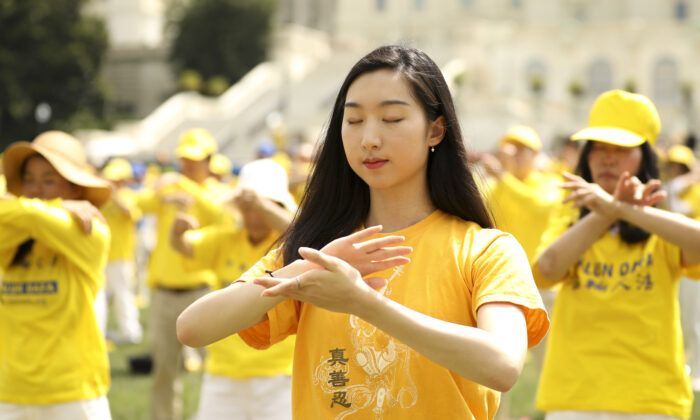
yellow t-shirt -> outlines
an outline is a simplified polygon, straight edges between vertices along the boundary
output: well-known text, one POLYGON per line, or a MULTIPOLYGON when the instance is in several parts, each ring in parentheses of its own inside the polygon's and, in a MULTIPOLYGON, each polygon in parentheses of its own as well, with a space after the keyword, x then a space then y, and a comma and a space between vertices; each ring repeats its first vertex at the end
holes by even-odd
POLYGON ((194 270, 185 270, 184 257, 172 248, 170 244, 170 230, 175 218, 178 208, 172 204, 166 204, 162 202, 163 195, 178 191, 188 192, 194 199, 194 203, 186 212, 194 216, 202 227, 224 224, 224 214, 221 205, 217 202, 216 192, 219 191, 216 184, 208 182, 201 186, 181 175, 177 182, 167 185, 156 191, 147 190, 142 193, 139 199, 139 208, 145 213, 155 213, 158 218, 156 244, 149 261, 148 282, 151 287, 180 288, 194 288, 206 285, 215 286, 216 277, 212 269, 194 270))
MULTIPOLYGON (((551 329, 536 401, 537 408, 544 411, 563 410, 597 410, 657 414, 681 418, 690 417, 693 396, 684 367, 684 355, 677 297, 678 281, 682 271, 679 248, 653 234, 647 241, 636 244, 625 244, 617 233, 606 232, 582 257, 579 263, 572 267, 564 281, 554 305, 551 329)), ((566 217, 561 217, 551 229, 560 234, 567 228, 566 217)), ((542 249, 559 235, 544 233, 542 249)))
POLYGON ((700 184, 696 183, 687 188, 680 196, 681 199, 688 203, 690 208, 690 212, 689 216, 695 218, 700 218, 700 184))
POLYGON ((94 220, 92 233, 87 235, 61 206, 59 199, 49 202, 33 199, 19 198, 0 200, 0 266, 5 270, 0 286, 0 401, 15 404, 48 404, 90 399, 106 395, 109 384, 108 360, 105 345, 94 314, 93 305, 106 262, 109 242, 109 231, 106 225, 94 220), (29 239, 35 240, 30 253, 18 264, 10 266, 18 246, 29 239))
POLYGON ((135 249, 135 235, 136 223, 140 217, 141 213, 137 205, 138 197, 135 191, 128 188, 120 188, 117 193, 119 198, 126 206, 129 210, 128 215, 111 199, 100 209, 106 220, 111 232, 111 240, 108 259, 109 262, 116 261, 133 261, 135 249))
POLYGON ((530 261, 534 258, 542 234, 547 227, 548 221, 552 210, 563 197, 561 189, 556 186, 561 182, 561 178, 556 176, 533 171, 523 182, 509 173, 505 173, 502 178, 493 184, 487 198, 497 228, 510 233, 521 243, 530 261))
POLYGON ((5 174, 0 174, 0 195, 4 195, 6 192, 6 179, 4 175, 5 174))
MULTIPOLYGON (((495 415, 499 400, 499 393, 462 377, 436 364, 370 324, 355 316, 327 311, 308 304, 287 300, 268 312, 269 320, 238 334, 249 344, 257 348, 263 348, 292 334, 297 333, 294 363, 293 388, 293 416, 299 419, 371 418, 376 419, 491 419, 495 415)), ((531 275, 525 253, 512 236, 494 229, 482 229, 477 225, 439 211, 435 212, 416 224, 393 234, 406 236, 404 245, 413 246, 411 263, 375 274, 387 278, 390 282, 383 291, 384 295, 414 310, 445 321, 475 327, 478 307, 493 302, 509 302, 521 307, 527 319, 529 346, 537 344, 547 331, 549 322, 531 275)), ((275 253, 271 252, 242 277, 248 281, 280 266, 275 253)))
MULTIPOLYGON (((193 246, 194 254, 193 260, 194 268, 213 267, 219 281, 218 288, 226 287, 238 278, 266 254, 277 238, 277 234, 272 234, 259 244, 253 246, 247 238, 245 229, 209 227, 203 229, 188 231, 185 235, 193 246)), ((244 343, 238 335, 232 335, 207 347, 207 356, 205 368, 208 373, 238 379, 264 376, 287 375, 291 376, 295 338, 289 337, 265 350, 254 349, 244 343)))

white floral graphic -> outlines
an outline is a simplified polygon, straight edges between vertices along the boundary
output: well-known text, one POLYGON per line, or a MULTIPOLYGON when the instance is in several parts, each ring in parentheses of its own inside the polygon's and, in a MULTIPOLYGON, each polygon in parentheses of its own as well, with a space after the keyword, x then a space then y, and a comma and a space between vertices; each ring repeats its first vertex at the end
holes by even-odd
MULTIPOLYGON (((349 331, 353 348, 349 349, 333 349, 330 360, 326 354, 321 357, 314 373, 313 383, 331 396, 330 404, 341 409, 334 419, 341 420, 361 410, 371 408, 375 420, 383 420, 385 410, 392 407, 409 408, 416 404, 418 396, 417 388, 410 372, 410 363, 412 352, 408 346, 397 342, 391 337, 370 324, 351 314, 349 321, 349 331), (353 374, 359 376, 357 370, 352 371, 351 367, 360 368, 364 374, 364 383, 352 383, 357 381, 353 374), (343 356, 347 350, 348 359, 343 356)), ((389 297, 392 291, 391 282, 403 273, 403 266, 395 268, 382 293, 389 297)))

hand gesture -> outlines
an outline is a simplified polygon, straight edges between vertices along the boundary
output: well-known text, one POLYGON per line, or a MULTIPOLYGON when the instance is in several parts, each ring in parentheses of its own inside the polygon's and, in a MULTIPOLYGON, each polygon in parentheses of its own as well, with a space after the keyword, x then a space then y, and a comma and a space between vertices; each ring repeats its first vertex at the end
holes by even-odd
POLYGON ((84 200, 63 200, 60 205, 77 221, 79 225, 86 234, 90 234, 92 231, 92 221, 94 217, 106 224, 104 217, 100 211, 89 202, 84 200))
POLYGON ((570 195, 564 199, 562 203, 571 202, 578 208, 584 206, 590 210, 601 214, 610 218, 617 219, 619 215, 618 203, 622 202, 639 205, 654 205, 665 198, 665 192, 658 191, 654 192, 660 185, 659 180, 652 180, 644 184, 636 177, 631 177, 629 173, 625 172, 620 176, 613 195, 609 194, 597 184, 586 182, 583 178, 563 171, 563 177, 568 181, 560 185, 561 188, 571 191, 570 195))
POLYGON ((234 203, 241 211, 252 210, 259 210, 262 206, 261 198, 254 189, 248 188, 240 188, 236 194, 233 198, 234 203))
POLYGON ((364 229, 347 236, 339 238, 329 243, 320 250, 327 255, 342 259, 358 271, 363 276, 407 263, 411 260, 404 256, 411 253, 413 248, 406 246, 392 246, 403 242, 405 237, 393 235, 370 239, 368 238, 382 231, 382 226, 378 225, 364 229))
POLYGON ((655 179, 651 180, 646 183, 642 183, 636 176, 631 176, 628 172, 624 172, 620 177, 616 186, 614 196, 617 200, 632 204, 647 206, 652 206, 663 200, 666 196, 666 192, 662 191, 655 191, 661 186, 661 182, 655 179))
POLYGON ((185 232, 189 230, 198 229, 199 225, 198 220, 194 216, 181 212, 177 212, 172 227, 172 234, 180 236, 185 232))
POLYGON ((309 271, 290 279, 274 277, 263 277, 255 279, 253 283, 266 287, 261 296, 273 297, 278 296, 299 300, 335 312, 358 314, 371 297, 376 296, 376 292, 372 290, 381 288, 388 283, 386 279, 376 277, 363 279, 359 272, 349 264, 341 259, 329 255, 321 251, 301 247, 298 252, 307 261, 319 267, 319 269, 309 271))

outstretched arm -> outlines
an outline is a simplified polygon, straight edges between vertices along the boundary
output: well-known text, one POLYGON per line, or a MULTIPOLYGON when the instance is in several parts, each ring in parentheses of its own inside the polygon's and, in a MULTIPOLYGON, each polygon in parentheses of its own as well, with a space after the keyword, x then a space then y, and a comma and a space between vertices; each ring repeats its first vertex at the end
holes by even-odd
MULTIPOLYGON (((264 287, 251 282, 237 282, 225 288, 207 295, 193 303, 178 317, 177 324, 178 337, 182 343, 194 347, 199 347, 207 345, 264 321, 267 317, 267 312, 279 303, 283 301, 285 297, 275 297, 263 296, 264 287)), ((381 231, 381 226, 374 226, 335 240, 322 249, 333 255, 343 255, 346 261, 362 273, 368 274, 384 270, 408 262, 408 258, 402 256, 412 252, 410 247, 396 246, 405 239, 399 236, 390 236, 374 239, 368 239, 381 231)), ((276 279, 290 279, 320 267, 305 260, 297 260, 277 270, 273 274, 276 279)))

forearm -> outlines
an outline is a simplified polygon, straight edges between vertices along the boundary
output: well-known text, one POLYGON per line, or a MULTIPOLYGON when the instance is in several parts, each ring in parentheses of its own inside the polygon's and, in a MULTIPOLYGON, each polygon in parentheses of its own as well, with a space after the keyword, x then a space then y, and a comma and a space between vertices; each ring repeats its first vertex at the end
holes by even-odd
POLYGON ((655 234, 667 241, 677 245, 681 250, 684 264, 689 265, 700 263, 700 222, 676 213, 647 206, 642 206, 621 202, 617 204, 620 218, 651 233, 655 234))
MULTIPOLYGON (((544 280, 551 284, 561 281, 569 270, 604 232, 613 224, 611 219, 595 212, 591 212, 576 223, 560 236, 540 254, 535 263, 544 280)), ((537 284, 541 287, 547 285, 537 284)))
POLYGON ((264 199, 260 208, 262 214, 265 219, 276 232, 282 233, 286 231, 292 220, 292 215, 289 211, 275 203, 264 199))
POLYGON ((174 226, 172 226, 170 234, 170 244, 174 249, 185 257, 192 258, 194 254, 192 244, 186 239, 185 235, 185 231, 180 231, 174 226))
MULTIPOLYGON (((260 323, 267 319, 267 312, 285 299, 280 297, 264 297, 260 295, 265 288, 250 282, 237 282, 223 289, 211 293, 197 300, 182 312, 178 318, 176 325, 178 337, 182 343, 192 347, 200 347, 205 346, 260 323)), ((292 278, 310 269, 312 265, 302 260, 298 260, 273 273, 275 277, 292 278)))
POLYGON ((443 321, 412 310, 377 293, 372 304, 362 318, 409 346, 414 350, 438 364, 470 380, 496 390, 506 391, 513 386, 520 374, 524 361, 527 345, 526 327, 524 317, 518 308, 512 305, 512 310, 520 313, 514 319, 520 332, 520 346, 518 336, 506 338, 482 329, 443 321))

